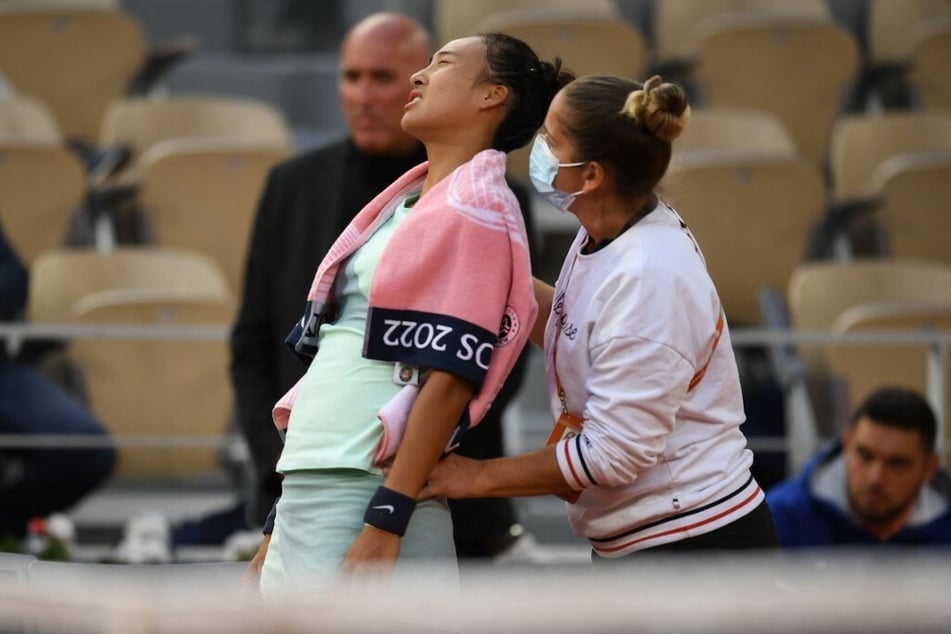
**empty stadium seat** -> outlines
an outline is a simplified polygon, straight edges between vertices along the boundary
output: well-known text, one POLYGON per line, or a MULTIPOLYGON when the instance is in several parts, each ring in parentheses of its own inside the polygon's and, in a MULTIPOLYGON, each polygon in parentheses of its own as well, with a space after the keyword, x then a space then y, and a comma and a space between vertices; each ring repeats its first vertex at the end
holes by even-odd
POLYGON ((433 16, 435 44, 438 47, 451 40, 479 33, 480 23, 494 13, 532 9, 541 9, 552 12, 571 11, 577 16, 590 17, 601 16, 620 17, 613 0, 433 0, 433 16))
MULTIPOLYGON (((946 373, 940 386, 931 382, 938 380, 938 375, 929 374, 931 345, 924 343, 913 343, 880 345, 853 344, 831 345, 827 352, 827 359, 837 401, 839 426, 846 424, 850 412, 877 388, 886 385, 903 386, 928 396, 940 420, 947 421, 951 402, 951 374, 946 373), (934 402, 935 393, 943 393, 945 402, 934 402)), ((923 300, 912 302, 882 302, 853 306, 841 314, 833 323, 835 332, 852 333, 864 331, 901 332, 951 331, 951 300, 923 300)), ((951 354, 946 350, 944 359, 935 359, 947 369, 951 354)), ((947 454, 941 458, 947 465, 947 454)))
POLYGON ((935 22, 951 17, 951 3, 946 0, 867 0, 868 4, 867 32, 868 60, 871 65, 892 64, 902 64, 907 62, 916 43, 935 22))
POLYGON ((873 115, 849 115, 840 117, 834 125, 830 147, 830 169, 833 199, 843 201, 873 196, 875 187, 871 179, 876 170, 887 159, 898 155, 951 149, 951 112, 926 112, 916 110, 912 111, 894 111, 873 115))
POLYGON ((0 218, 24 262, 29 264, 44 250, 61 246, 65 242, 71 217, 83 203, 87 192, 85 168, 74 154, 59 144, 22 142, 0 142, 0 218))
POLYGON ((908 78, 916 101, 926 108, 951 110, 951 36, 951 18, 947 18, 941 25, 929 30, 919 38, 911 52, 908 78))
POLYGON ((707 19, 698 37, 697 62, 692 75, 700 92, 701 103, 708 107, 746 107, 771 112, 782 120, 795 140, 800 154, 822 167, 825 163, 831 130, 859 76, 860 53, 854 37, 847 31, 828 21, 805 18, 745 15, 733 15, 707 19))
POLYGON ((25 96, 17 96, 5 99, 0 98, 0 141, 30 141, 54 144, 63 142, 63 136, 55 117, 48 107, 40 100, 25 96))
POLYGON ((289 128, 281 113, 271 105, 262 101, 230 97, 190 97, 149 98, 136 97, 114 100, 104 114, 100 144, 104 147, 126 147, 131 154, 130 166, 118 180, 133 181, 137 178, 137 161, 148 148, 162 141, 195 138, 241 141, 292 148, 293 141, 289 128))
MULTIPOLYGON (((117 474, 124 477, 174 479, 210 473, 219 469, 218 439, 223 439, 231 410, 231 390, 228 375, 228 352, 225 337, 182 339, 173 334, 168 338, 77 338, 69 344, 69 353, 82 371, 93 411, 120 440, 120 457, 117 474), (156 439, 165 441, 166 446, 148 447, 156 439), (128 445, 138 440, 145 446, 128 445)), ((176 327, 185 325, 227 328, 235 303, 218 266, 207 256, 174 249, 124 248, 108 253, 76 249, 47 251, 32 265, 27 316, 31 323, 95 324, 107 332, 127 325, 176 327)))
POLYGON ((0 7, 0 71, 17 91, 44 101, 54 113, 64 134, 94 145, 98 137, 103 113, 108 103, 125 93, 145 58, 145 38, 137 21, 123 11, 74 6, 61 6, 46 3, 35 8, 0 7))
POLYGON ((192 249, 211 256, 221 268, 232 292, 237 294, 242 287, 244 267, 256 208, 267 176, 273 165, 290 155, 287 147, 237 141, 178 139, 159 143, 147 150, 141 160, 141 178, 138 202, 153 232, 155 241, 159 246, 192 249))
POLYGON ((785 125, 776 115, 766 111, 741 108, 692 108, 688 125, 674 143, 672 160, 675 166, 680 156, 693 155, 698 152, 713 152, 721 155, 726 152, 774 154, 780 156, 796 156, 798 152, 795 142, 785 125))
POLYGON ((654 47, 654 61, 659 72, 669 75, 670 80, 680 80, 687 69, 695 63, 698 45, 708 21, 722 16, 739 15, 769 15, 805 17, 823 20, 832 20, 829 8, 823 0, 655 0, 654 5, 653 23, 654 47))
POLYGON ((804 256, 809 228, 822 213, 825 199, 825 187, 820 172, 812 163, 802 158, 727 151, 719 155, 711 152, 687 153, 678 160, 677 170, 664 184, 661 193, 680 213, 696 238, 706 259, 707 267, 721 297, 728 318, 732 324, 754 325, 762 323, 758 294, 762 287, 785 288, 792 272, 804 256))
MULTIPOLYGON (((888 302, 951 301, 951 267, 933 262, 895 258, 891 259, 863 259, 846 262, 812 262, 800 264, 793 272, 787 288, 787 299, 792 326, 798 330, 831 330, 839 317, 851 307, 863 304, 888 302)), ((801 344, 796 347, 805 365, 810 397, 820 429, 831 434, 835 415, 834 400, 826 356, 826 346, 819 344, 801 344)))
POLYGON ((874 215, 884 233, 885 250, 896 257, 926 259, 951 264, 951 252, 947 239, 951 232, 951 212, 948 205, 951 200, 951 149, 940 152, 901 155, 886 160, 872 176, 872 190, 880 204, 875 208, 874 215))
MULTIPOLYGON (((516 37, 528 43, 543 60, 552 60, 557 56, 562 58, 564 66, 578 76, 594 74, 609 74, 642 80, 648 64, 645 38, 637 29, 616 17, 586 13, 582 15, 572 11, 546 8, 503 11, 494 13, 481 22, 477 31, 499 31, 516 37)), ((528 166, 531 143, 510 153, 508 157, 508 174, 523 182, 528 182, 528 166)))
MULTIPOLYGON (((851 115, 840 117, 833 128, 829 155, 829 170, 832 194, 825 227, 825 240, 835 244, 834 253, 840 257, 868 257, 888 254, 887 238, 875 208, 881 205, 880 194, 881 185, 872 179, 877 169, 888 159, 913 153, 937 152, 951 148, 951 112, 909 110, 892 110, 877 114, 851 115)), ((928 192, 922 191, 916 194, 924 197, 928 192)))
MULTIPOLYGON (((868 0, 866 85, 869 97, 876 99, 879 105, 888 108, 907 108, 913 101, 909 92, 908 73, 913 51, 920 41, 935 24, 951 18, 951 3, 946 0, 868 0)), ((942 59, 938 58, 938 66, 935 70, 946 75, 947 55, 942 59)), ((931 54, 930 50, 925 52, 926 58, 931 54)), ((934 76, 929 70, 926 75, 934 76)))

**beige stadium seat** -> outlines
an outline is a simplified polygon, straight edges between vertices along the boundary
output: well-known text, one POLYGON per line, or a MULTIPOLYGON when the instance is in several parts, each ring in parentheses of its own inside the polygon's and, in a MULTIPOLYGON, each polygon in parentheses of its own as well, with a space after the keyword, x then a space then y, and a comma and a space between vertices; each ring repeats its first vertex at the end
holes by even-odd
POLYGON ((889 251, 884 230, 874 212, 878 204, 879 186, 873 180, 875 172, 887 159, 912 153, 929 152, 951 149, 951 111, 892 110, 877 114, 842 115, 833 127, 829 155, 829 170, 832 192, 827 225, 830 238, 836 241, 845 257, 887 255, 889 251))
POLYGON ((884 231, 888 249, 895 257, 925 259, 951 264, 951 251, 948 240, 951 233, 951 149, 941 152, 911 154, 894 157, 884 162, 873 176, 873 190, 880 203, 875 210, 875 218, 884 231))
POLYGON ((506 11, 493 14, 479 24, 479 31, 499 31, 521 39, 531 46, 542 60, 551 60, 557 56, 562 58, 564 67, 579 76, 593 74, 612 74, 641 80, 648 64, 645 38, 634 26, 615 17, 584 14, 562 13, 546 9, 506 11))
POLYGON ((0 70, 17 91, 44 101, 54 113, 64 135, 92 144, 98 139, 103 113, 111 101, 125 94, 145 57, 145 39, 138 22, 123 11, 83 7, 44 4, 35 8, 0 8, 0 70))
POLYGON ((802 17, 831 21, 831 14, 825 0, 656 0, 654 4, 653 22, 654 26, 654 61, 660 67, 693 63, 700 37, 707 21, 726 15, 772 15, 802 17))
POLYGON ((220 270, 211 259, 204 255, 179 249, 148 247, 121 247, 105 253, 85 248, 68 247, 48 250, 39 256, 30 268, 31 285, 26 318, 32 322, 54 322, 73 319, 76 305, 85 297, 109 291, 125 292, 146 289, 154 289, 186 295, 195 287, 205 294, 211 290, 223 299, 228 299, 229 294, 220 270))
POLYGON ((808 262, 797 266, 789 282, 787 296, 793 328, 804 330, 821 330, 831 328, 836 319, 849 308, 862 304, 887 302, 913 302, 932 299, 951 301, 951 266, 933 262, 899 258, 857 260, 849 262, 808 262))
POLYGON ((157 143, 175 139, 204 138, 264 144, 292 148, 293 142, 289 128, 282 114, 274 107, 266 102, 250 99, 215 97, 174 97, 170 98, 128 98, 114 101, 105 113, 100 144, 105 147, 124 146, 130 150, 132 165, 118 180, 126 182, 133 181, 138 178, 137 163, 145 151, 157 143))
POLYGON ((942 27, 930 30, 918 40, 911 53, 909 76, 909 81, 917 99, 925 108, 951 110, 951 18, 944 20, 942 27))
POLYGON ((868 59, 871 65, 892 64, 901 64, 907 62, 916 43, 935 22, 951 17, 951 3, 946 0, 868 0, 867 35, 868 59))
POLYGON ((44 143, 12 142, 0 142, 0 213, 5 229, 23 261, 28 265, 44 250, 60 246, 64 243, 70 219, 83 202, 87 191, 84 167, 72 152, 60 145, 44 143))
POLYGON ((700 93, 701 103, 707 107, 744 107, 771 112, 783 121, 795 140, 800 154, 821 167, 826 161, 831 130, 858 78, 860 55, 855 38, 844 29, 828 21, 803 18, 745 16, 723 16, 705 21, 697 46, 697 62, 692 76, 700 93))
POLYGON ((290 149, 281 146, 189 139, 178 139, 157 144, 145 153, 141 162, 141 185, 138 200, 147 221, 153 229, 156 243, 161 246, 195 250, 211 256, 221 268, 232 291, 237 294, 242 287, 243 270, 256 208, 267 176, 272 166, 290 155, 290 149))
POLYGON ((577 16, 593 17, 598 16, 621 17, 613 0, 435 0, 433 7, 434 34, 437 48, 451 40, 477 34, 481 22, 494 13, 532 9, 543 9, 551 13, 562 12, 572 12, 577 16))
POLYGON ((874 195, 875 186, 871 178, 885 160, 898 155, 951 149, 951 111, 892 111, 876 115, 851 115, 840 117, 833 129, 830 150, 830 168, 833 198, 838 201, 867 198, 874 195))
POLYGON ((757 325, 763 323, 758 296, 762 287, 785 288, 790 275, 805 253, 809 229, 822 213, 826 191, 820 172, 811 162, 795 157, 782 157, 769 154, 725 152, 720 156, 705 152, 685 155, 678 163, 677 171, 666 180, 660 194, 675 207, 690 228, 706 259, 707 267, 723 301, 727 317, 732 324, 757 325))
POLYGON ((742 153, 752 152, 793 157, 798 153, 795 142, 785 125, 776 115, 765 111, 740 108, 693 108, 688 125, 674 143, 672 160, 676 163, 681 156, 694 155, 698 152, 712 152, 720 154, 731 151, 742 153))
MULTIPOLYGON (((120 447, 119 476, 139 478, 179 478, 217 471, 220 458, 215 441, 223 437, 232 408, 225 337, 212 339, 73 339, 67 352, 83 373, 92 409, 113 433, 130 440, 160 437, 182 444, 163 447, 120 447), (188 439, 212 440, 197 447, 183 446, 188 439)), ((163 326, 198 325, 226 328, 235 302, 219 269, 209 257, 176 249, 124 248, 109 253, 72 249, 45 252, 32 267, 28 317, 32 323, 94 324, 104 326, 143 325, 163 326)))
MULTIPOLYGON (((924 344, 877 345, 873 344, 830 345, 827 354, 827 360, 838 400, 840 423, 845 423, 850 412, 875 389, 884 385, 895 385, 913 389, 924 395, 932 396, 929 390, 928 357, 930 345, 924 344)), ((862 331, 945 331, 951 334, 951 300, 925 300, 913 302, 885 302, 857 305, 843 312, 832 325, 835 332, 850 333, 862 331)), ((951 403, 951 374, 945 374, 942 386, 946 402, 932 404, 943 421, 947 421, 951 403)), ((946 355, 944 368, 951 368, 950 355, 946 355)), ((944 431, 947 439, 947 424, 944 431)), ((947 465, 947 454, 943 460, 947 465)))
POLYGON ((865 89, 867 98, 874 99, 869 105, 889 109, 899 109, 911 107, 923 98, 922 92, 930 93, 934 83, 940 86, 943 76, 947 76, 948 54, 946 45, 942 53, 938 38, 923 49, 924 59, 912 60, 915 49, 934 27, 951 19, 951 3, 947 0, 869 0, 867 10, 867 53, 865 76, 865 89), (919 66, 917 81, 924 80, 925 86, 915 86, 908 73, 914 66, 919 66))
MULTIPOLYGON (((831 330, 839 317, 850 308, 861 304, 890 302, 951 301, 951 267, 939 263, 895 258, 897 259, 869 259, 846 262, 810 262, 799 265, 791 277, 787 290, 787 298, 792 326, 798 330, 831 330)), ((834 404, 826 357, 826 346, 802 344, 796 347, 805 365, 810 396, 820 427, 829 432, 834 418, 834 404)))
MULTIPOLYGON (((557 56, 562 58, 564 66, 579 76, 593 74, 611 74, 642 80, 648 64, 645 39, 635 27, 615 17, 577 14, 545 8, 504 11, 493 14, 480 23, 478 31, 499 31, 521 39, 530 45, 543 60, 552 60, 557 56)), ((523 182, 528 182, 528 161, 531 143, 508 154, 508 171, 511 176, 523 182)))
POLYGON ((55 117, 51 110, 41 101, 37 99, 21 95, 5 99, 0 98, 0 141, 25 141, 56 144, 63 142, 63 136, 55 117))

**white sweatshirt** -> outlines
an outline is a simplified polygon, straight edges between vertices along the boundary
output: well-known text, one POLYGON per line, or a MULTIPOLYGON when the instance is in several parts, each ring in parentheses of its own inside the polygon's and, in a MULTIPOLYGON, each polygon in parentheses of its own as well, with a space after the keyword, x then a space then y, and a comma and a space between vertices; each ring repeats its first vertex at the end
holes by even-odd
POLYGON ((710 532, 732 522, 756 508, 765 496, 749 472, 753 457, 739 426, 745 420, 739 377, 727 326, 723 321, 720 342, 713 348, 722 307, 696 242, 676 212, 661 201, 656 209, 605 247, 587 256, 579 252, 588 235, 582 228, 572 244, 556 284, 555 299, 546 332, 546 372, 553 416, 557 419, 562 409, 557 393, 552 358, 553 344, 557 345, 557 373, 566 395, 569 411, 584 417, 583 433, 558 443, 558 463, 567 482, 582 492, 576 503, 568 505, 570 522, 577 533, 589 539, 598 555, 612 557, 710 532), (706 372, 692 390, 689 386, 705 367, 706 372))

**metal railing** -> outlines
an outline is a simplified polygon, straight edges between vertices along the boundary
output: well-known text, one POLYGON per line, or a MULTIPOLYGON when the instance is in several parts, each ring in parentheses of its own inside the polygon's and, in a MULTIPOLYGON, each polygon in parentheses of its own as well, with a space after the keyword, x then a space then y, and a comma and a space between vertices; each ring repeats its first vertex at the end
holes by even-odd
MULTIPOLYGON (((842 333, 816 330, 781 330, 765 328, 738 328, 730 331, 733 347, 762 346, 777 348, 806 345, 857 345, 896 346, 919 345, 926 347, 927 381, 926 397, 935 411, 938 422, 937 450, 944 459, 948 366, 948 352, 951 347, 951 331, 907 330, 867 331, 842 333)), ((109 339, 200 340, 225 340, 231 328, 225 325, 52 324, 0 323, 0 336, 5 342, 8 353, 14 355, 27 340, 109 339)), ((104 441, 55 435, 0 434, 0 447, 72 446, 87 446, 91 442, 107 442, 114 446, 186 448, 203 448, 226 445, 229 439, 207 436, 119 435, 104 441)), ((775 449, 783 444, 774 439, 760 439, 775 449)))

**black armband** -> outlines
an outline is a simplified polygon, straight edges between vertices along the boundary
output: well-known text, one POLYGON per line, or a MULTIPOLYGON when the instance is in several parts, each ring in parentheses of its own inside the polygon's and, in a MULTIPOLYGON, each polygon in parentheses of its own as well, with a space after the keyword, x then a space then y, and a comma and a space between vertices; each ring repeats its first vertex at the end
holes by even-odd
POLYGON ((405 533, 408 524, 416 506, 416 500, 411 497, 380 485, 367 506, 363 521, 367 524, 402 537, 405 533))

